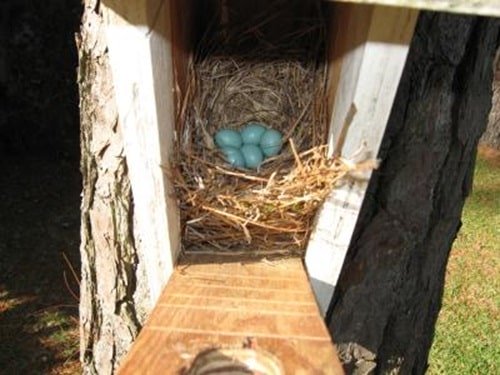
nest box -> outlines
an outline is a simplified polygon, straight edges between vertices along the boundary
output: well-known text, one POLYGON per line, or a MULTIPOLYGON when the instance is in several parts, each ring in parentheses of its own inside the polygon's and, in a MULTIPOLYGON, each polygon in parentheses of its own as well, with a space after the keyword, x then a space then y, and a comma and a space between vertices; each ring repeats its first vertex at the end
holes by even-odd
MULTIPOLYGON (((322 207, 303 259, 262 260, 239 254, 189 254, 180 259, 181 240, 178 203, 172 193, 172 185, 164 168, 169 164, 174 148, 176 114, 186 92, 187 67, 206 15, 206 6, 247 6, 250 2, 242 0, 103 0, 103 8, 111 68, 134 200, 135 217, 142 244, 148 250, 145 261, 152 298, 158 303, 122 366, 121 373, 176 372, 193 365, 201 352, 207 354, 207 361, 224 367, 224 358, 248 367, 251 363, 271 361, 266 373, 295 373, 299 372, 342 373, 330 336, 323 322, 348 248, 369 181, 369 174, 365 179, 347 184, 333 191, 322 207), (205 352, 220 347, 221 353, 205 352)), ((500 16, 498 1, 467 2, 454 0, 353 0, 349 2, 324 1, 328 30, 327 38, 329 127, 328 140, 330 150, 346 158, 354 158, 361 148, 365 157, 376 158, 397 90, 420 9, 500 16), (358 110, 349 126, 343 126, 352 104, 358 110)))

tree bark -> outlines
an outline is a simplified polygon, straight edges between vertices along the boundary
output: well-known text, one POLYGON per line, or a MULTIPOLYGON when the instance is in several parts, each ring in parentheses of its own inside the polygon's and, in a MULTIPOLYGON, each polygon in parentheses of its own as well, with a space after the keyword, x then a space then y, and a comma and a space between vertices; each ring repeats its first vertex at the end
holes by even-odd
POLYGON ((471 189, 477 143, 486 125, 491 103, 492 62, 499 35, 499 24, 497 20, 432 13, 421 13, 380 154, 383 164, 372 180, 340 278, 328 317, 329 326, 349 374, 379 373, 424 374, 441 303, 446 265, 452 243, 461 225, 460 219, 464 201, 471 189))
POLYGON ((128 175, 122 134, 116 106, 112 79, 109 65, 103 20, 98 0, 85 0, 81 32, 77 39, 79 54, 79 80, 81 120, 81 169, 83 180, 83 190, 81 210, 81 252, 82 266, 80 312, 81 340, 81 361, 84 374, 112 374, 139 331, 147 313, 151 309, 144 268, 135 245, 133 199, 128 175))
POLYGON ((480 143, 493 148, 500 150, 500 48, 497 52, 495 60, 495 73, 493 85, 493 90, 492 109, 489 116, 488 125, 484 133, 481 138, 480 143))

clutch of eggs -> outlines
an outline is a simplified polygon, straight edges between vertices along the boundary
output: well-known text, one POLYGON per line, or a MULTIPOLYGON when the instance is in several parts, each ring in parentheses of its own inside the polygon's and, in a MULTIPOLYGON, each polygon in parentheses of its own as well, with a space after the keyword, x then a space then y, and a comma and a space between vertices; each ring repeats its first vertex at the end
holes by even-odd
POLYGON ((240 132, 232 129, 220 129, 215 135, 215 142, 224 155, 227 162, 234 167, 243 168, 257 169, 266 157, 277 156, 281 150, 283 141, 281 133, 274 129, 266 127, 265 125, 257 122, 250 122, 243 127, 240 132))

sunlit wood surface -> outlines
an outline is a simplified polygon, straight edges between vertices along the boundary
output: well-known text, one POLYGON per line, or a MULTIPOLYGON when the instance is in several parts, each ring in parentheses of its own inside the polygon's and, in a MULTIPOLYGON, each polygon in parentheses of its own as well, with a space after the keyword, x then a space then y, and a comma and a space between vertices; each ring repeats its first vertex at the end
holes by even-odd
POLYGON ((342 370, 329 334, 320 315, 301 260, 296 258, 276 260, 243 258, 239 256, 199 256, 184 258, 176 269, 147 322, 122 365, 119 374, 175 374, 188 368, 196 355, 201 351, 212 348, 240 348, 251 343, 251 347, 265 350, 279 359, 286 374, 306 373, 343 374, 342 370))
POLYGON ((426 10, 467 14, 487 16, 500 17, 500 0, 328 0, 326 1, 345 2, 363 4, 374 4, 426 10))

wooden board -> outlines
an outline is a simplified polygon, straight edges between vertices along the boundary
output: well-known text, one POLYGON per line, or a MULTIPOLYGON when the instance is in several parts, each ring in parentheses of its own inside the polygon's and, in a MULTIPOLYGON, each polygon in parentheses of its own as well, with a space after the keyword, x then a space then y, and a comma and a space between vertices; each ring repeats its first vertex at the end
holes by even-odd
POLYGON ((119 116, 119 126, 123 132, 128 171, 134 199, 134 226, 141 237, 136 241, 135 246, 142 248, 138 252, 147 274, 148 285, 151 295, 151 307, 154 304, 172 271, 180 246, 180 228, 177 204, 172 193, 172 187, 163 169, 168 166, 173 151, 174 107, 174 90, 170 12, 170 2, 161 0, 107 0, 102 8, 106 24, 106 35, 119 116))
MULTIPOLYGON (((330 152, 338 154, 346 158, 351 158, 362 147, 362 151, 355 161, 376 158, 381 143, 405 62, 418 14, 415 10, 377 6, 368 6, 337 3, 331 4, 333 16, 331 20, 329 58, 330 56, 329 92, 334 94, 330 102, 332 107, 329 140, 330 152), (356 106, 357 112, 348 128, 344 128, 344 122, 352 103, 356 106)), ((333 191, 320 210, 308 247, 305 260, 314 290, 322 313, 326 313, 352 237, 371 174, 367 173, 351 180, 333 191)))
POLYGON ((347 2, 361 4, 376 4, 380 5, 402 7, 414 9, 428 10, 440 12, 447 12, 486 16, 495 17, 500 17, 500 0, 324 0, 326 1, 347 2))
POLYGON ((185 257, 176 268, 160 299, 134 345, 120 368, 119 374, 176 374, 189 367, 199 352, 215 348, 241 348, 250 342, 252 348, 265 351, 280 360, 285 374, 344 374, 327 329, 320 315, 303 266, 300 259, 272 260, 222 256, 185 257))
MULTIPOLYGON (((175 81, 174 84, 176 108, 176 114, 181 113, 181 109, 187 88, 187 81, 188 69, 192 56, 197 32, 196 23, 198 20, 196 17, 197 10, 194 3, 195 0, 170 0, 171 28, 172 58, 174 77, 175 81)), ((183 119, 176 118, 177 121, 183 121, 183 119)))

